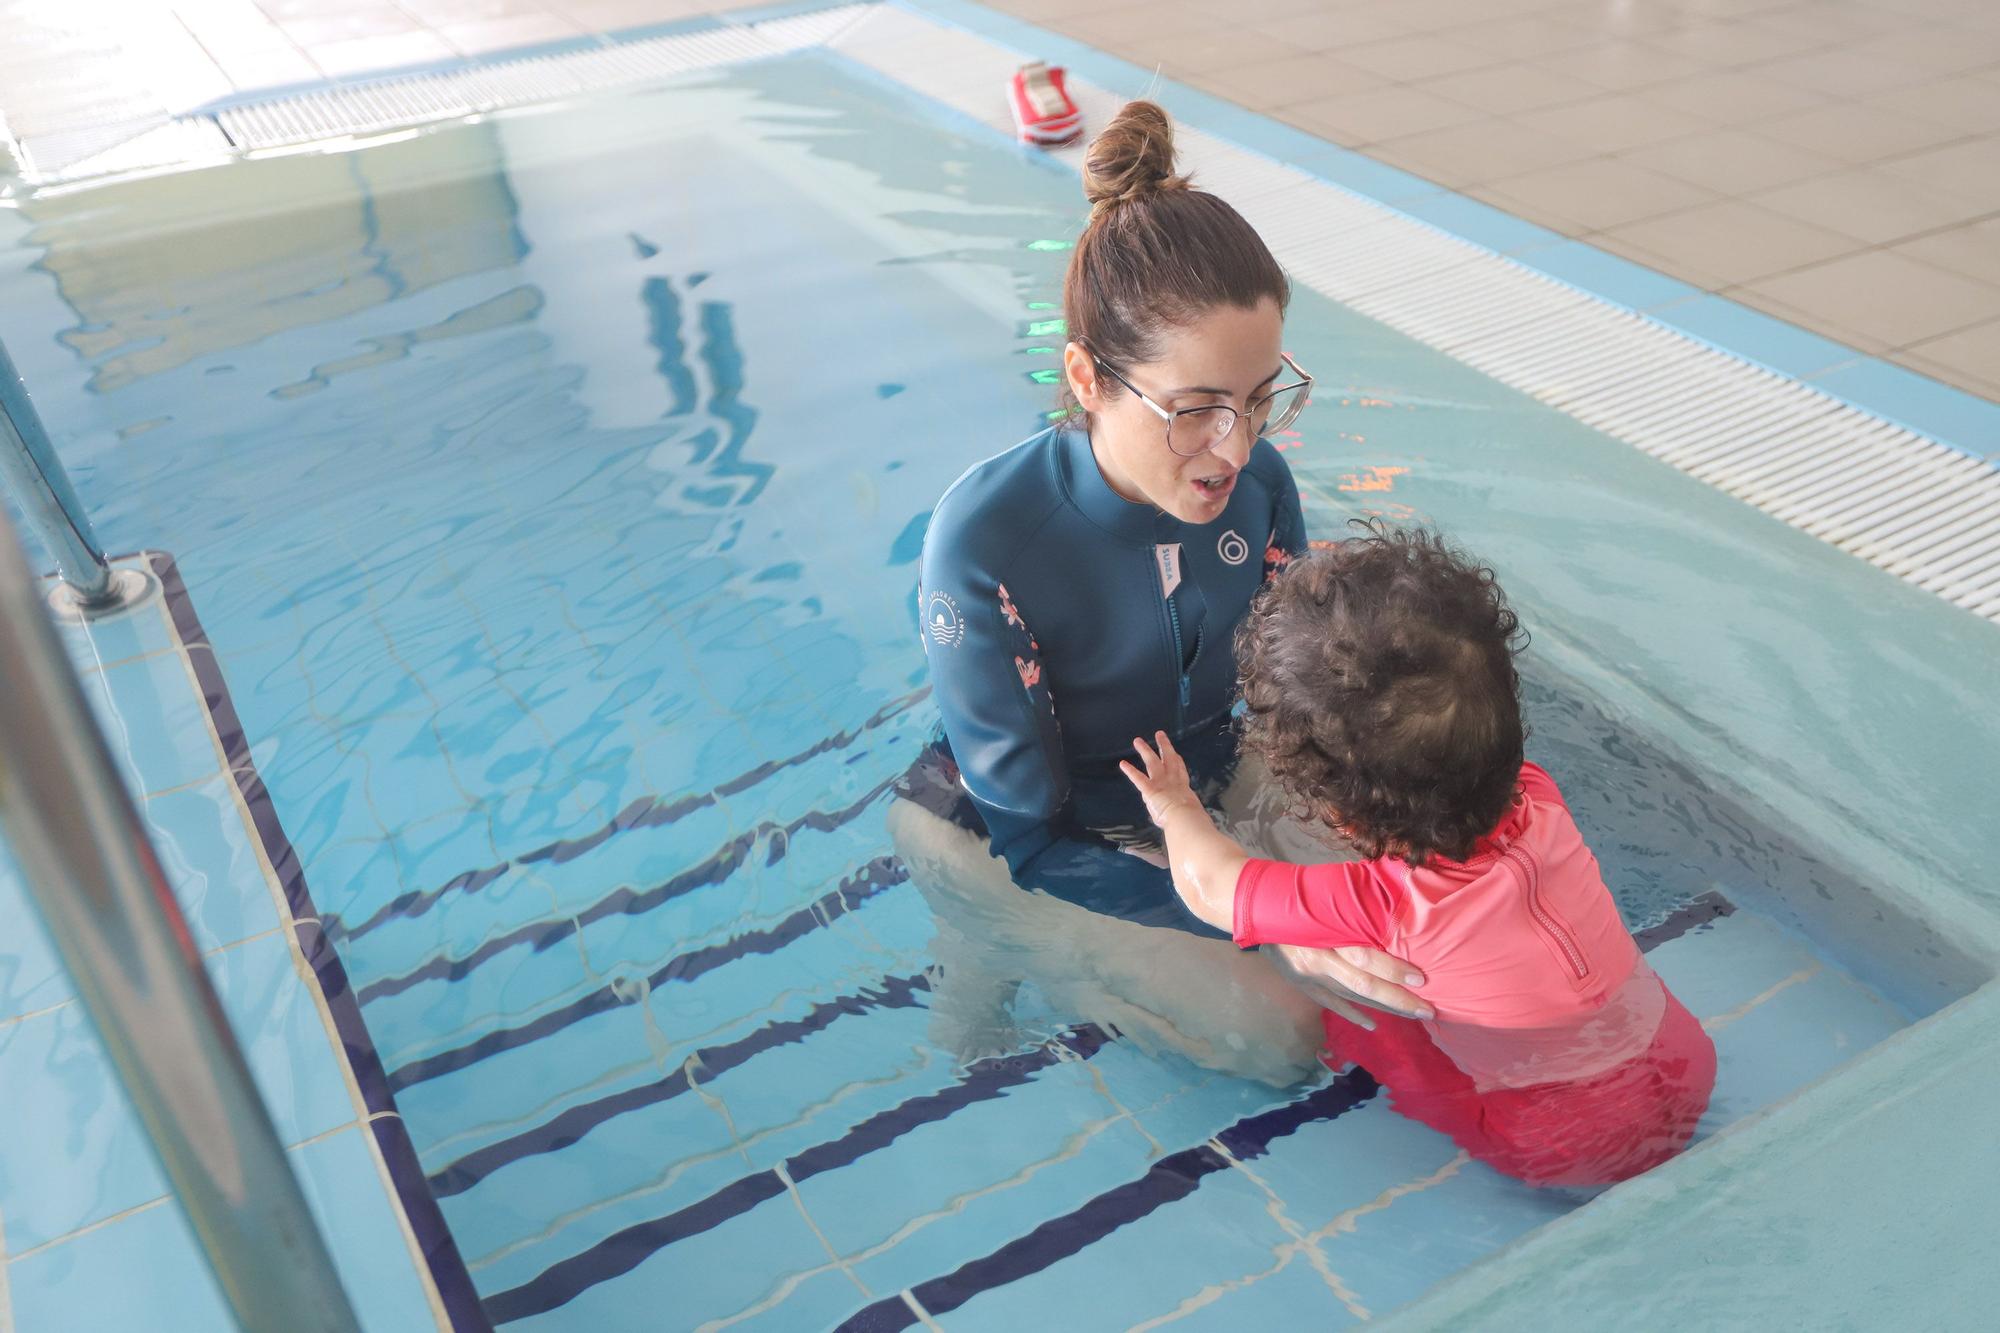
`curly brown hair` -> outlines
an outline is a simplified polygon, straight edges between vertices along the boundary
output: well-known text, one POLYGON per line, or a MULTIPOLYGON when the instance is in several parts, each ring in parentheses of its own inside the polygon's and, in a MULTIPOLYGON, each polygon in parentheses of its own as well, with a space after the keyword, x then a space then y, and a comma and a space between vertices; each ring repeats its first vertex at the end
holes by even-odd
POLYGON ((1526 639, 1490 568, 1478 564, 1426 528, 1394 529, 1362 523, 1363 535, 1298 558, 1259 595, 1237 634, 1245 750, 1260 755, 1289 796, 1334 822, 1364 856, 1392 855, 1418 865, 1435 855, 1464 860, 1516 797, 1525 734, 1514 657, 1526 639))

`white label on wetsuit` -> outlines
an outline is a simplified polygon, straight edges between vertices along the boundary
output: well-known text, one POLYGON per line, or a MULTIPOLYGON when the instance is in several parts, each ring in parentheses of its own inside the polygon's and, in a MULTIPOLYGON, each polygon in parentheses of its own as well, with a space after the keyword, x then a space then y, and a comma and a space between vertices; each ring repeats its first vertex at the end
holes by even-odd
POLYGON ((1156 545, 1155 552, 1161 578, 1163 597, 1170 597, 1182 581, 1181 558, 1181 547, 1178 543, 1156 545))

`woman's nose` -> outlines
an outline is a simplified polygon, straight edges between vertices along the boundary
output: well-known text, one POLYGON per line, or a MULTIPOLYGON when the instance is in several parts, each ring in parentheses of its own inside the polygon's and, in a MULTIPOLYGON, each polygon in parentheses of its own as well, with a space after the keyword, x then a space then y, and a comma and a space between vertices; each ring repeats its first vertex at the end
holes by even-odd
POLYGON ((1256 438, 1247 418, 1239 416, 1234 427, 1226 437, 1212 448, 1211 453, 1227 462, 1234 468, 1239 470, 1246 466, 1256 438))

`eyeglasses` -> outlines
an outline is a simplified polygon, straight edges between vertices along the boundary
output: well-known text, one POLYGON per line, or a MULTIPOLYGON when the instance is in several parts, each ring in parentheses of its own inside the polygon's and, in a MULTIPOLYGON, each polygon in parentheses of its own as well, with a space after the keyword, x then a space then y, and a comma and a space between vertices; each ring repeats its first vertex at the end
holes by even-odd
POLYGON ((1280 353, 1284 365, 1299 378, 1297 382, 1279 386, 1250 401, 1243 413, 1228 405, 1212 405, 1173 410, 1162 407, 1093 354, 1094 364, 1121 384, 1167 423, 1167 447, 1183 457, 1195 457, 1221 446, 1235 430, 1239 419, 1246 419, 1253 439, 1283 431, 1295 421, 1308 401, 1314 379, 1287 354, 1280 353))

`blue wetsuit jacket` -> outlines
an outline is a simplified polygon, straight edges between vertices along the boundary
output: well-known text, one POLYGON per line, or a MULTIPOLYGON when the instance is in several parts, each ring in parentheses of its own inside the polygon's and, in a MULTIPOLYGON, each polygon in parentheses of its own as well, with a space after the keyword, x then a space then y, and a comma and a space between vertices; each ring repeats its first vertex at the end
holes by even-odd
POLYGON ((1157 842, 1142 803, 1116 764, 1132 756, 1131 740, 1166 729, 1189 762, 1198 790, 1217 790, 1234 766, 1235 744, 1229 716, 1237 695, 1234 633, 1263 581, 1307 545, 1300 501, 1290 469, 1268 441, 1257 442, 1221 517, 1200 527, 1119 497, 1101 477, 1085 431, 1058 425, 970 469, 940 499, 925 537, 918 597, 921 631, 946 740, 991 842, 1019 883, 1107 913, 1156 924, 1203 930, 1180 906, 1166 871, 1117 850, 1120 844, 1157 842))

